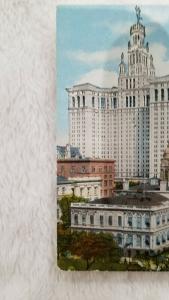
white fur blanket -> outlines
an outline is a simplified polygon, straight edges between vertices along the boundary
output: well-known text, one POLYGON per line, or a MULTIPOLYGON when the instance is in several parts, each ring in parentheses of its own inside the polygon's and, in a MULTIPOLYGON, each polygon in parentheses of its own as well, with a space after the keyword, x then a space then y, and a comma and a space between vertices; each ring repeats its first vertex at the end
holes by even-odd
POLYGON ((55 103, 55 13, 56 0, 0 0, 0 7, 0 300, 47 300, 51 299, 66 300, 76 299, 99 300, 143 299, 148 300, 161 299, 165 300, 169 299, 169 293, 168 274, 133 273, 83 272, 63 272, 55 269, 56 256, 55 233, 56 228, 55 183, 55 118, 56 114, 55 103))

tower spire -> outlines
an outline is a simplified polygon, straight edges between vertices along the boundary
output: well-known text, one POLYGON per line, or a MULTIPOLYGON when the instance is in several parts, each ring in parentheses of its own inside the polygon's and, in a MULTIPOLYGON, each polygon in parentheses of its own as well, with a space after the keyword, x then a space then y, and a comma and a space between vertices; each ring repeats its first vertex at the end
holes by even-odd
POLYGON ((137 20, 137 24, 140 24, 140 20, 142 20, 141 14, 141 10, 139 6, 136 5, 135 8, 137 20))

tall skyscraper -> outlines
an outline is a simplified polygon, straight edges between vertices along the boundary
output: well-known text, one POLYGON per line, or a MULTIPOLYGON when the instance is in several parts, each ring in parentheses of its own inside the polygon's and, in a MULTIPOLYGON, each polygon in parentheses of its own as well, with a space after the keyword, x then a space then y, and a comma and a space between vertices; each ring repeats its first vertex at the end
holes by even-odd
POLYGON ((108 158, 115 159, 116 163, 116 177, 147 177, 160 176, 160 162, 169 137, 169 76, 155 77, 155 69, 152 55, 149 48, 149 44, 146 40, 146 32, 145 27, 141 22, 140 9, 136 6, 136 13, 137 21, 130 29, 130 35, 128 43, 128 54, 126 58, 121 53, 121 59, 119 67, 118 87, 106 88, 101 88, 88 83, 80 84, 67 89, 68 94, 69 124, 69 140, 70 144, 79 147, 83 156, 94 158, 108 158))

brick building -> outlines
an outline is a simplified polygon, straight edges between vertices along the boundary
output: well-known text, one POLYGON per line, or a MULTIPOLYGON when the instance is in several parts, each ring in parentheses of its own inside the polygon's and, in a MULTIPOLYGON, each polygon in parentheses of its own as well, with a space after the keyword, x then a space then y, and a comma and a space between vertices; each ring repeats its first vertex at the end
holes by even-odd
POLYGON ((57 175, 59 176, 63 176, 67 178, 80 177, 100 177, 102 181, 101 184, 101 196, 108 197, 112 195, 114 187, 115 162, 114 160, 104 159, 91 159, 85 158, 87 159, 59 159, 57 162, 57 175))

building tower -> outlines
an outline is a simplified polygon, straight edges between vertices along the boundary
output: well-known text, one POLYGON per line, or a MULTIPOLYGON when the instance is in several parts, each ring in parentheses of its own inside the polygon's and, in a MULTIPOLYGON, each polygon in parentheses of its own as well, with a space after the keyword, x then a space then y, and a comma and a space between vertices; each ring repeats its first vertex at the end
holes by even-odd
POLYGON ((153 58, 149 51, 149 44, 145 40, 146 35, 145 26, 141 22, 140 9, 136 6, 136 10, 137 22, 130 27, 130 39, 128 43, 128 61, 126 66, 124 59, 124 53, 121 54, 121 61, 119 67, 118 92, 118 102, 119 102, 117 114, 118 114, 117 121, 118 132, 117 149, 116 165, 117 177, 149 177, 149 106, 150 102, 149 87, 149 82, 155 75, 155 69, 153 63, 153 58))

